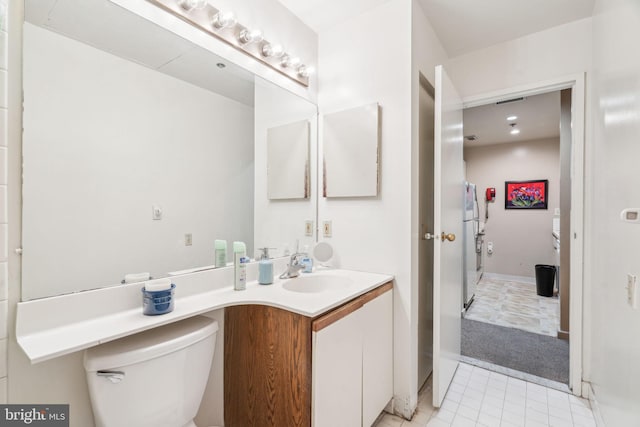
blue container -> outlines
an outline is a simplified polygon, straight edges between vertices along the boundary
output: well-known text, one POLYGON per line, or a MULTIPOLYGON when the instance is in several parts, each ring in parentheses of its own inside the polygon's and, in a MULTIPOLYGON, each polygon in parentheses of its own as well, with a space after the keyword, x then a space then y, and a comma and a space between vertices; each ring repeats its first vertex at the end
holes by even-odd
POLYGON ((177 285, 172 284, 170 289, 159 291, 146 291, 144 287, 141 290, 143 294, 143 315, 161 315, 173 311, 174 307, 174 291, 177 285))

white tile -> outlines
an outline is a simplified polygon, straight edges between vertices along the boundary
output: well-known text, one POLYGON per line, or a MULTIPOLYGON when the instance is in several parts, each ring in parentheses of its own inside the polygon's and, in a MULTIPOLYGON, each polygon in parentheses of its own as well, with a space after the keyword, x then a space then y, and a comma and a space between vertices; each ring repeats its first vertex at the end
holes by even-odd
POLYGON ((477 424, 484 427, 494 427, 499 426, 501 421, 500 417, 495 417, 485 413, 480 412, 479 417, 478 416, 477 424))
POLYGON ((5 147, 0 147, 0 185, 7 185, 7 148, 5 147))
POLYGON ((8 246, 8 224, 0 224, 0 262, 5 262, 8 258, 8 254, 7 250, 8 246))
POLYGON ((505 420, 502 420, 500 424, 500 427, 524 427, 524 423, 520 424, 514 424, 505 420))
POLYGON ((488 378, 490 376, 491 372, 488 370, 481 368, 477 367, 473 367, 472 376, 479 377, 484 377, 488 378))
POLYGON ((458 414, 456 416, 451 424, 451 427, 476 427, 476 423, 475 420, 472 420, 468 418, 466 418, 458 414))
POLYGON ((548 399, 547 401, 547 396, 545 392, 538 392, 540 391, 530 392, 528 389, 527 392, 526 396, 527 402, 532 401, 538 402, 547 405, 548 399))
POLYGON ((427 423, 427 427, 450 427, 450 423, 437 418, 433 418, 427 423))
POLYGON ((571 411, 573 415, 577 415, 582 416, 589 418, 593 418, 592 411, 590 408, 587 408, 583 406, 575 405, 571 405, 571 411))
POLYGON ((483 414, 487 414, 494 417, 501 417, 502 413, 503 412, 502 407, 483 403, 483 404, 480 409, 480 413, 483 414))
POLYGON ((432 417, 443 421, 449 423, 451 423, 453 419, 455 416, 455 412, 441 408, 435 412, 432 417))
POLYGON ((0 340, 2 339, 6 339, 7 337, 7 333, 8 301, 6 300, 2 301, 0 301, 0 340))
POLYGON ((551 416, 549 418, 549 425, 552 427, 574 427, 572 420, 568 420, 551 416))
POLYGON ((458 392, 453 391, 450 389, 447 393, 444 401, 449 400, 458 403, 462 400, 463 394, 458 392))
POLYGON ((443 410, 450 411, 455 413, 457 411, 459 404, 460 403, 449 400, 445 399, 442 404, 440 409, 443 410))
POLYGON ((533 420, 531 420, 527 419, 525 423, 525 427, 548 427, 548 422, 540 422, 533 420))
POLYGON ((488 386, 485 392, 485 397, 489 396, 494 398, 498 398, 502 400, 504 400, 505 394, 505 390, 503 390, 488 386))
POLYGON ((0 378, 0 404, 6 404, 8 403, 7 392, 7 379, 5 376, 4 378, 0 378))
POLYGON ((0 262, 0 300, 4 300, 8 299, 8 262, 0 262))
POLYGON ((525 405, 526 399, 525 394, 509 393, 508 390, 504 397, 505 402, 511 402, 519 404, 525 405))
POLYGON ((525 420, 526 422, 533 421, 540 423, 548 424, 549 418, 548 414, 531 409, 527 408, 525 415, 525 420))
POLYGON ((4 185, 0 185, 0 224, 9 222, 7 220, 7 186, 4 185))
POLYGON ((0 146, 2 146, 6 147, 7 145, 7 141, 8 123, 7 118, 8 114, 8 110, 4 108, 0 108, 0 146))
POLYGON ((483 400, 483 405, 485 404, 501 408, 504 406, 504 399, 491 396, 487 395, 486 394, 483 400))
POLYGON ((459 393, 460 394, 464 393, 466 387, 465 386, 458 383, 452 383, 449 388, 447 392, 447 395, 451 392, 459 393))
POLYGON ((431 408, 426 410, 424 409, 418 409, 414 415, 414 416, 411 421, 412 422, 424 426, 431 417, 435 411, 435 409, 431 408))
POLYGON ((513 425, 520 426, 524 426, 525 422, 525 418, 524 414, 520 415, 511 413, 509 412, 505 412, 503 411, 501 418, 503 422, 507 422, 513 425))
POLYGON ((505 402, 505 403, 503 407, 503 412, 508 412, 519 416, 524 417, 526 411, 526 407, 523 402, 523 404, 519 404, 511 402, 505 402))
POLYGON ((463 405, 460 405, 457 410, 457 415, 460 415, 470 419, 475 420, 477 419, 479 414, 479 410, 475 408, 468 407, 463 405))
POLYGON ((384 416, 380 419, 379 420, 377 424, 374 424, 375 427, 400 427, 403 423, 404 421, 405 420, 397 416, 390 414, 384 414, 384 416))
POLYGON ((579 427, 596 427, 596 425, 595 421, 593 417, 585 417, 578 415, 573 415, 573 420, 574 426, 579 427))
POLYGON ((3 31, 0 31, 0 69, 7 70, 7 56, 8 48, 7 33, 3 31))
POLYGON ((6 377, 7 375, 7 339, 1 339, 0 342, 0 377, 6 377))
POLYGON ((482 399, 484 395, 484 390, 479 390, 471 388, 467 388, 463 394, 463 398, 469 398, 477 400, 482 400, 482 399))
POLYGON ((509 387, 518 388, 525 388, 526 390, 527 382, 523 381, 523 380, 510 377, 509 379, 508 377, 508 385, 509 387))
POLYGON ((549 408, 548 410, 548 406, 544 403, 528 400, 527 399, 526 407, 527 411, 532 410, 546 414, 548 414, 549 408))
POLYGON ((549 406, 548 409, 549 416, 561 419, 569 420, 570 421, 572 420, 572 416, 571 412, 569 408, 560 408, 552 406, 549 406))
POLYGON ((474 398, 466 396, 463 396, 463 397, 460 403, 462 405, 476 409, 480 409, 482 402, 482 397, 478 398, 474 398))
POLYGON ((8 107, 7 102, 7 72, 4 70, 0 70, 0 108, 6 108, 8 107))

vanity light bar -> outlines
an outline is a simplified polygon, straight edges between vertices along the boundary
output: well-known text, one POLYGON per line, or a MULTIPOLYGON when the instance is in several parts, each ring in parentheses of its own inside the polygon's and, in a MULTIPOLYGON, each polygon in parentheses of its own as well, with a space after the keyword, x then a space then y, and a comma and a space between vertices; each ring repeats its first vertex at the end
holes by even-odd
POLYGON ((309 87, 309 76, 313 68, 302 64, 299 59, 283 51, 281 47, 264 39, 259 30, 248 28, 238 23, 232 13, 219 10, 207 3, 201 7, 202 0, 146 0, 152 3, 193 26, 241 51, 305 87, 309 87))

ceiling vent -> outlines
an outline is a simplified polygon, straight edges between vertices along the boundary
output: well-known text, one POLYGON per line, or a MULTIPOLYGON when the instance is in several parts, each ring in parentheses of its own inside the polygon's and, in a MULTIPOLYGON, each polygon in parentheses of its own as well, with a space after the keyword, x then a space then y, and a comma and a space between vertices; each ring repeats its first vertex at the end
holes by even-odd
POLYGON ((525 100, 527 98, 523 97, 518 97, 520 98, 516 98, 500 101, 496 102, 496 105, 507 104, 507 103, 520 102, 525 100))

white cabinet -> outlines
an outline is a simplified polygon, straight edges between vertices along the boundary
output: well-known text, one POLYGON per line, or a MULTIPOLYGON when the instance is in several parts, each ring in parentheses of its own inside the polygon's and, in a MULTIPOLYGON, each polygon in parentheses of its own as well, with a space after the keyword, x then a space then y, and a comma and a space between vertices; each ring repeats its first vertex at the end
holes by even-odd
POLYGON ((360 297, 322 317, 313 322, 312 359, 312 427, 343 427, 370 426, 391 399, 393 392, 392 375, 393 337, 392 298, 391 283, 360 297))

